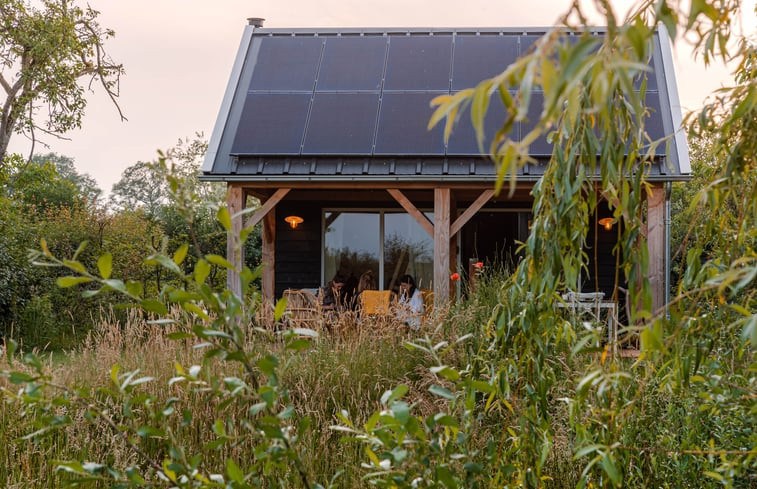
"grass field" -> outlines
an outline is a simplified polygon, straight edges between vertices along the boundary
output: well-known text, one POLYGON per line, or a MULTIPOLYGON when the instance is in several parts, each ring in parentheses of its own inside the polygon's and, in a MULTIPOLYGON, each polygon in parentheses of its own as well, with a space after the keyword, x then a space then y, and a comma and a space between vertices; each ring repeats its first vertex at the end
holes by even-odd
MULTIPOLYGON (((370 322, 344 324, 330 334, 323 334, 303 351, 287 350, 279 334, 258 332, 250 337, 246 350, 277 354, 281 366, 279 383, 286 387, 297 420, 308 416, 312 426, 299 437, 296 447, 309 478, 324 485, 338 472, 337 488, 367 487, 366 453, 360 444, 343 441, 343 433, 331 429, 340 422, 337 415, 344 409, 357 426, 362 426, 374 412, 382 409, 381 395, 403 383, 409 388, 406 398, 414 414, 425 417, 450 409, 450 403, 429 391, 433 384, 450 385, 429 370, 435 359, 418 349, 407 348, 406 343, 430 340, 430 344, 453 343, 462 336, 470 336, 446 353, 444 363, 460 370, 484 368, 476 359, 487 346, 486 332, 499 285, 494 281, 482 283, 478 292, 417 333, 370 322)), ((139 386, 138 393, 153 397, 155 406, 175 397, 176 410, 192 414, 168 417, 167 429, 192 454, 201 454, 203 469, 208 473, 224 473, 227 458, 243 461, 258 457, 255 440, 243 437, 230 444, 214 447, 218 421, 231 428, 243 418, 245 405, 223 405, 223 400, 200 388, 221 379, 243 375, 238 364, 213 359, 204 362, 192 339, 172 340, 168 336, 177 327, 150 324, 135 311, 122 324, 106 317, 76 351, 44 356, 45 368, 52 376, 52 384, 73 387, 93 396, 112 420, 121 421, 124 407, 106 393, 112 388, 111 367, 119 364, 121 372, 135 370, 154 379, 139 386), (194 389, 171 382, 179 366, 203 365, 194 389)), ((123 467, 146 467, 145 456, 160 463, 166 455, 149 437, 135 441, 144 452, 143 456, 128 447, 123 434, 76 404, 54 407, 48 413, 33 404, 16 402, 6 392, 19 392, 19 386, 0 376, 0 386, 7 389, 0 404, 0 482, 4 488, 63 488, 72 475, 54 471, 59 460, 89 461, 123 467), (70 416, 67 426, 30 439, 25 438, 56 416, 70 416)), ((663 455, 668 448, 703 440, 686 440, 686 429, 704 419, 713 424, 709 432, 732 445, 744 444, 752 434, 742 419, 702 415, 692 418, 698 408, 697 392, 674 396, 650 384, 618 433, 619 443, 656 446, 663 455)), ((570 423, 571 412, 564 400, 575 395, 576 386, 597 357, 593 355, 573 355, 567 347, 550 361, 550 367, 557 377, 544 402, 550 417, 551 448, 546 461, 544 487, 576 487, 583 466, 574 459, 576 434, 570 423)), ((469 448, 484 460, 493 446, 502 451, 517 438, 522 389, 511 396, 509 409, 483 409, 471 420, 469 448)), ((643 466, 626 468, 627 477, 656 482, 673 481, 672 487, 717 487, 716 481, 702 478, 700 473, 718 462, 700 456, 665 456, 647 463, 664 471, 653 475, 643 466)), ((296 473, 284 469, 279 482, 282 487, 296 486, 296 473)), ((148 413, 137 410, 131 424, 150 423, 148 413)), ((92 482, 84 487, 109 487, 101 482, 92 482)), ((512 389, 518 386, 517 372, 513 372, 512 389)), ((618 359, 628 367, 634 360, 618 359)), ((517 350, 502 353, 518 356, 517 350)), ((10 368, 3 362, 0 371, 10 368)))

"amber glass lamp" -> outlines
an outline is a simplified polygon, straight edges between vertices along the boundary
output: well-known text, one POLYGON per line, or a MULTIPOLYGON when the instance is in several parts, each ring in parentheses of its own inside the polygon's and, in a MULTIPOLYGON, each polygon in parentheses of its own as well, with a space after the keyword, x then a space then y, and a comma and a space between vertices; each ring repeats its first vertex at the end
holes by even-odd
POLYGON ((604 229, 608 231, 612 230, 613 222, 614 224, 614 219, 609 217, 606 217, 599 220, 598 223, 604 227, 604 229))
POLYGON ((284 218, 285 222, 289 224, 292 229, 296 229, 298 225, 304 222, 304 220, 301 216, 292 215, 284 218))

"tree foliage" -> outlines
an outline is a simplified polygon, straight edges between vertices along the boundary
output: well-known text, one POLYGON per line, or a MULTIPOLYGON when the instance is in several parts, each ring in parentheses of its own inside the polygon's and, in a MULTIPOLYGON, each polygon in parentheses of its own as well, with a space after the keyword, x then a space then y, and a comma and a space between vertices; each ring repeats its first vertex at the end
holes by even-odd
POLYGON ((124 170, 120 180, 113 185, 111 192, 111 201, 116 209, 122 210, 129 209, 142 209, 147 216, 154 217, 158 215, 161 206, 165 204, 165 183, 163 179, 156 178, 155 172, 152 164, 140 161, 124 170))
POLYGON ((80 8, 75 0, 44 0, 40 3, 26 0, 1 0, 0 6, 0 82, 4 95, 0 108, 0 168, 4 163, 11 136, 20 133, 36 141, 37 131, 57 136, 80 126, 86 103, 85 95, 94 83, 100 84, 115 105, 119 92, 119 79, 124 69, 109 57, 104 46, 105 41, 114 35, 113 31, 101 27, 97 21, 98 12, 90 7, 80 8), (39 123, 38 118, 44 106, 45 122, 39 123))
POLYGON ((94 205, 100 197, 102 192, 94 178, 90 175, 86 173, 79 173, 75 167, 75 162, 73 158, 55 153, 48 153, 46 154, 35 154, 32 158, 31 163, 39 165, 43 165, 50 163, 54 165, 57 173, 61 178, 74 184, 78 190, 79 195, 88 203, 94 205))

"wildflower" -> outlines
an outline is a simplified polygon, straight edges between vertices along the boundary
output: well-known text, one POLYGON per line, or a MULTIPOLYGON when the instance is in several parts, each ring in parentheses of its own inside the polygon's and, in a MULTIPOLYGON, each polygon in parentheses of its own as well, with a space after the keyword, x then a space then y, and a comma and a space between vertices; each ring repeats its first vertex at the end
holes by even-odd
POLYGON ((455 281, 459 281, 460 279, 460 275, 457 273, 453 273, 450 277, 451 280, 455 281))
POLYGON ((476 262, 474 266, 475 266, 475 268, 479 269, 479 270, 483 268, 484 265, 483 262, 479 261, 480 262, 476 262))

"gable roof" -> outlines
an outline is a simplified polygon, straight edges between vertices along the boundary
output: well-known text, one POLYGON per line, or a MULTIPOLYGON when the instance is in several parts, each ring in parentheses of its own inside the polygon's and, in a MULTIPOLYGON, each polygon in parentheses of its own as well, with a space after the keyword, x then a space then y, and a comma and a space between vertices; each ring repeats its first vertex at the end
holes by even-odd
MULTIPOLYGON (((496 74, 528 50, 546 29, 273 29, 246 27, 208 151, 201 179, 210 180, 495 180, 494 163, 480 154, 468 113, 460 116, 448 143, 443 142, 443 124, 426 130, 431 113, 430 100, 439 95, 454 93, 496 74)), ((680 106, 678 102, 669 43, 662 30, 656 37, 647 89, 647 104, 652 108, 646 131, 655 139, 671 134, 681 125, 680 106)), ((685 178, 690 171, 685 139, 680 130, 667 146, 667 152, 651 170, 651 179, 670 180, 685 178)), ((544 136, 531 143, 531 153, 540 163, 521 169, 522 180, 538 179, 553 149, 544 136)), ((486 117, 487 146, 505 113, 500 104, 492 104, 486 117)), ((544 95, 533 91, 529 120, 536 121, 544 95)), ((510 136, 516 140, 533 127, 533 122, 516 123, 510 136)))

